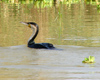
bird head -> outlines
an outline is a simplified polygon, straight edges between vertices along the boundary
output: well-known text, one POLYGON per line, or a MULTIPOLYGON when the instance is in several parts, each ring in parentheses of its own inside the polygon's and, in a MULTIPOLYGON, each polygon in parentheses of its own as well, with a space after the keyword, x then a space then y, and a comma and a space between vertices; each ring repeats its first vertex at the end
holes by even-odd
POLYGON ((36 23, 32 22, 19 22, 26 25, 28 25, 28 27, 33 29, 34 28, 38 27, 38 25, 36 23))

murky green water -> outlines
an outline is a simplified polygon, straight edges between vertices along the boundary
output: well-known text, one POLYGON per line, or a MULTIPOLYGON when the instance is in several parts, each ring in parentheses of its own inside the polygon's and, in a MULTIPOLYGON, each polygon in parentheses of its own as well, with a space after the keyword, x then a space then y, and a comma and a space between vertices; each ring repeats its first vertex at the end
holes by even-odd
POLYGON ((20 45, 27 44, 27 41, 30 36, 32 32, 28 27, 22 24, 20 24, 20 21, 24 21, 29 22, 29 21, 36 22, 39 26, 40 31, 35 41, 38 42, 50 42, 57 45, 69 45, 86 46, 100 46, 100 28, 99 30, 100 24, 100 15, 98 11, 97 12, 97 7, 92 5, 86 4, 83 5, 82 3, 78 4, 72 4, 70 7, 66 5, 68 4, 62 5, 49 7, 39 8, 32 4, 31 5, 27 4, 17 5, 19 4, 13 4, 1 3, 0 8, 0 34, 0 45, 3 46, 7 46, 20 45))
POLYGON ((100 71, 99 69, 100 65, 99 61, 100 61, 99 57, 100 49, 100 14, 98 11, 96 6, 94 5, 80 3, 68 5, 67 4, 63 4, 54 6, 52 5, 48 7, 40 7, 40 8, 32 4, 16 4, 0 3, 0 55, 0 79, 5 80, 75 80, 80 80, 78 79, 85 80, 99 80, 100 78, 100 71), (28 27, 20 23, 21 21, 32 22, 36 22, 39 26, 39 33, 36 39, 35 40, 36 43, 47 42, 52 43, 58 48, 62 49, 64 50, 59 50, 31 49, 27 47, 27 41, 30 36, 32 32, 28 27), (82 61, 84 58, 89 56, 90 54, 96 58, 96 63, 92 64, 83 64, 82 61))

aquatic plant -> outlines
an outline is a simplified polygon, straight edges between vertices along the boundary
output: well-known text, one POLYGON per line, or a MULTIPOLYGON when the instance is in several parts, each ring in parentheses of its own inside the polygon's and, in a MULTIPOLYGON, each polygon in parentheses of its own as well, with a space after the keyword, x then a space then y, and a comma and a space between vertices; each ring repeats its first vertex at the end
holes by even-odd
POLYGON ((97 8, 100 9, 100 5, 97 5, 97 8))
POLYGON ((94 62, 95 58, 94 56, 89 56, 89 58, 85 58, 82 62, 83 63, 96 63, 94 62))

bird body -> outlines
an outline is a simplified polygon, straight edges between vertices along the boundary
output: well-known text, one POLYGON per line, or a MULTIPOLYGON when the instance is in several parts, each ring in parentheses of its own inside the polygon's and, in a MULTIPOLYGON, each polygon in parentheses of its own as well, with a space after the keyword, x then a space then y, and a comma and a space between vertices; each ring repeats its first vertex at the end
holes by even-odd
POLYGON ((53 49, 56 48, 52 45, 54 44, 48 43, 35 43, 34 40, 36 37, 39 31, 39 28, 37 24, 33 22, 20 22, 23 24, 28 25, 28 27, 30 27, 33 31, 33 33, 31 37, 29 38, 28 43, 28 47, 38 49, 53 49))
POLYGON ((36 43, 34 44, 27 45, 29 46, 27 47, 34 48, 41 49, 39 48, 51 49, 55 48, 52 44, 48 43, 36 43))

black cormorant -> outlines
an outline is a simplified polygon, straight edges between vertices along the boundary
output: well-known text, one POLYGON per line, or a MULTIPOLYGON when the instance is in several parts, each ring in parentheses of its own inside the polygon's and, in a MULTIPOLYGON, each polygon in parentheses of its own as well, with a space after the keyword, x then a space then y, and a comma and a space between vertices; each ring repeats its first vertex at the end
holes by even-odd
POLYGON ((39 31, 39 28, 37 24, 33 22, 21 22, 22 24, 29 25, 27 26, 33 30, 33 34, 32 35, 29 39, 28 43, 28 47, 33 48, 40 49, 44 48, 45 49, 52 49, 56 48, 52 45, 54 44, 48 43, 35 43, 34 40, 36 37, 39 31))

